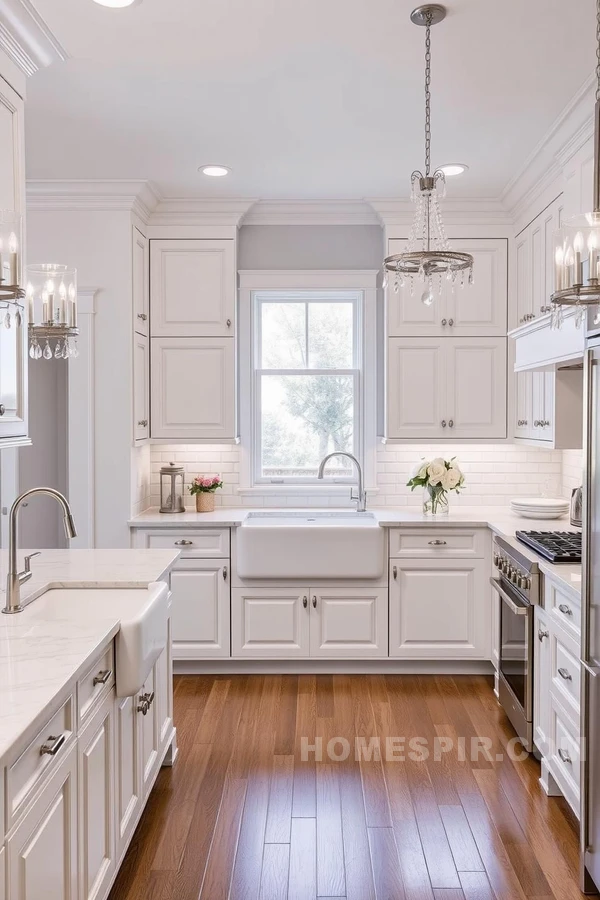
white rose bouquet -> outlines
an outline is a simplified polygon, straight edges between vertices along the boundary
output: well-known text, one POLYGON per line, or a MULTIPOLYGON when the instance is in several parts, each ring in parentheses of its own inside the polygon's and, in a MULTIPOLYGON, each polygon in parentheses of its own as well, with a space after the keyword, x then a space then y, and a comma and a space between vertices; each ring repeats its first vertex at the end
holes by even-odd
POLYGON ((447 514, 449 509, 447 493, 452 490, 459 494, 465 482, 464 476, 454 457, 448 460, 439 457, 429 461, 423 459, 414 469, 410 479, 406 484, 413 490, 417 487, 422 487, 424 491, 423 511, 425 515, 434 515, 447 514))

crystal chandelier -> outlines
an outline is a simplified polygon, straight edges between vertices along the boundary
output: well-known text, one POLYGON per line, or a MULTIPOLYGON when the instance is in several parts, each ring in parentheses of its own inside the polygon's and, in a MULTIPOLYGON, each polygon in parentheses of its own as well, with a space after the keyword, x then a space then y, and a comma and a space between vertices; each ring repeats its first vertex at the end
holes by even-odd
POLYGON ((79 356, 76 339, 79 333, 77 306, 77 271, 64 265, 54 264, 41 264, 27 266, 27 285, 25 293, 29 327, 29 356, 33 359, 66 359, 79 356))
POLYGON ((554 292, 551 297, 552 309, 552 326, 559 329, 562 325, 564 307, 575 307, 575 325, 580 328, 588 307, 598 305, 600 301, 600 0, 596 4, 596 74, 594 168, 594 207, 593 211, 566 220, 554 236, 554 255, 555 265, 554 292))
POLYGON ((446 236, 439 202, 445 195, 445 175, 442 169, 431 170, 431 27, 444 19, 446 14, 445 6, 437 5, 426 5, 415 8, 410 17, 414 25, 425 26, 425 173, 415 169, 411 176, 411 199, 416 205, 416 211, 409 235, 407 247, 404 252, 387 257, 384 261, 385 272, 384 287, 388 285, 389 273, 393 273, 394 290, 397 294, 407 279, 413 295, 415 277, 425 285, 421 300, 426 305, 433 303, 435 289, 441 294, 443 276, 455 285, 458 279, 463 286, 467 277, 469 284, 473 284, 473 258, 470 254, 453 251, 446 236))

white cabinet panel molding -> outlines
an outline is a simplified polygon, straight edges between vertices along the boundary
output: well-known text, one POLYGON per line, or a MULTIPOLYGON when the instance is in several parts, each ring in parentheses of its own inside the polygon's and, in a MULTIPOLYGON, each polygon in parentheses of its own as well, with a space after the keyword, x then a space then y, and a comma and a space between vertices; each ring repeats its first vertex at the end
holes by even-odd
POLYGON ((228 565, 224 559, 214 560, 195 559, 191 560, 180 560, 171 575, 172 604, 172 626, 173 654, 175 659, 230 657, 230 599, 228 565))
POLYGON ((310 656, 315 657, 388 657, 388 592, 384 589, 370 591, 363 589, 317 588, 311 589, 310 604, 310 656))
POLYGON ((460 339, 456 338, 445 345, 448 353, 446 376, 447 397, 446 402, 449 436, 458 439, 464 438, 501 439, 506 438, 507 426, 507 395, 506 391, 507 375, 507 339, 487 338, 474 338, 460 339))
POLYGON ((244 589, 232 588, 232 657, 305 657, 309 656, 309 586, 305 590, 292 588, 244 589))

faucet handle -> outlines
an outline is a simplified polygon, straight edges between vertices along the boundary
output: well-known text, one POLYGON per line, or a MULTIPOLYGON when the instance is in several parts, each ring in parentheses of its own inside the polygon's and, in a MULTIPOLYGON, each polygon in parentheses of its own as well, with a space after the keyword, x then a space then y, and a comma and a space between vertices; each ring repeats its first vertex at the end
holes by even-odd
POLYGON ((42 554, 40 550, 29 555, 25 556, 25 572, 30 574, 31 570, 31 559, 42 554))

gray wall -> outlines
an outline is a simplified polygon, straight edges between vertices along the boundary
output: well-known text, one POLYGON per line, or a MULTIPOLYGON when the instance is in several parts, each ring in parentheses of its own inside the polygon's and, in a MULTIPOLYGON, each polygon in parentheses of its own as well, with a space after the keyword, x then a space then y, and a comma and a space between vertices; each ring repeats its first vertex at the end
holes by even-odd
POLYGON ((291 269, 380 269, 384 254, 383 229, 377 225, 322 225, 314 226, 304 225, 296 226, 246 225, 240 229, 238 252, 238 268, 243 269, 263 269, 268 270, 291 269))

